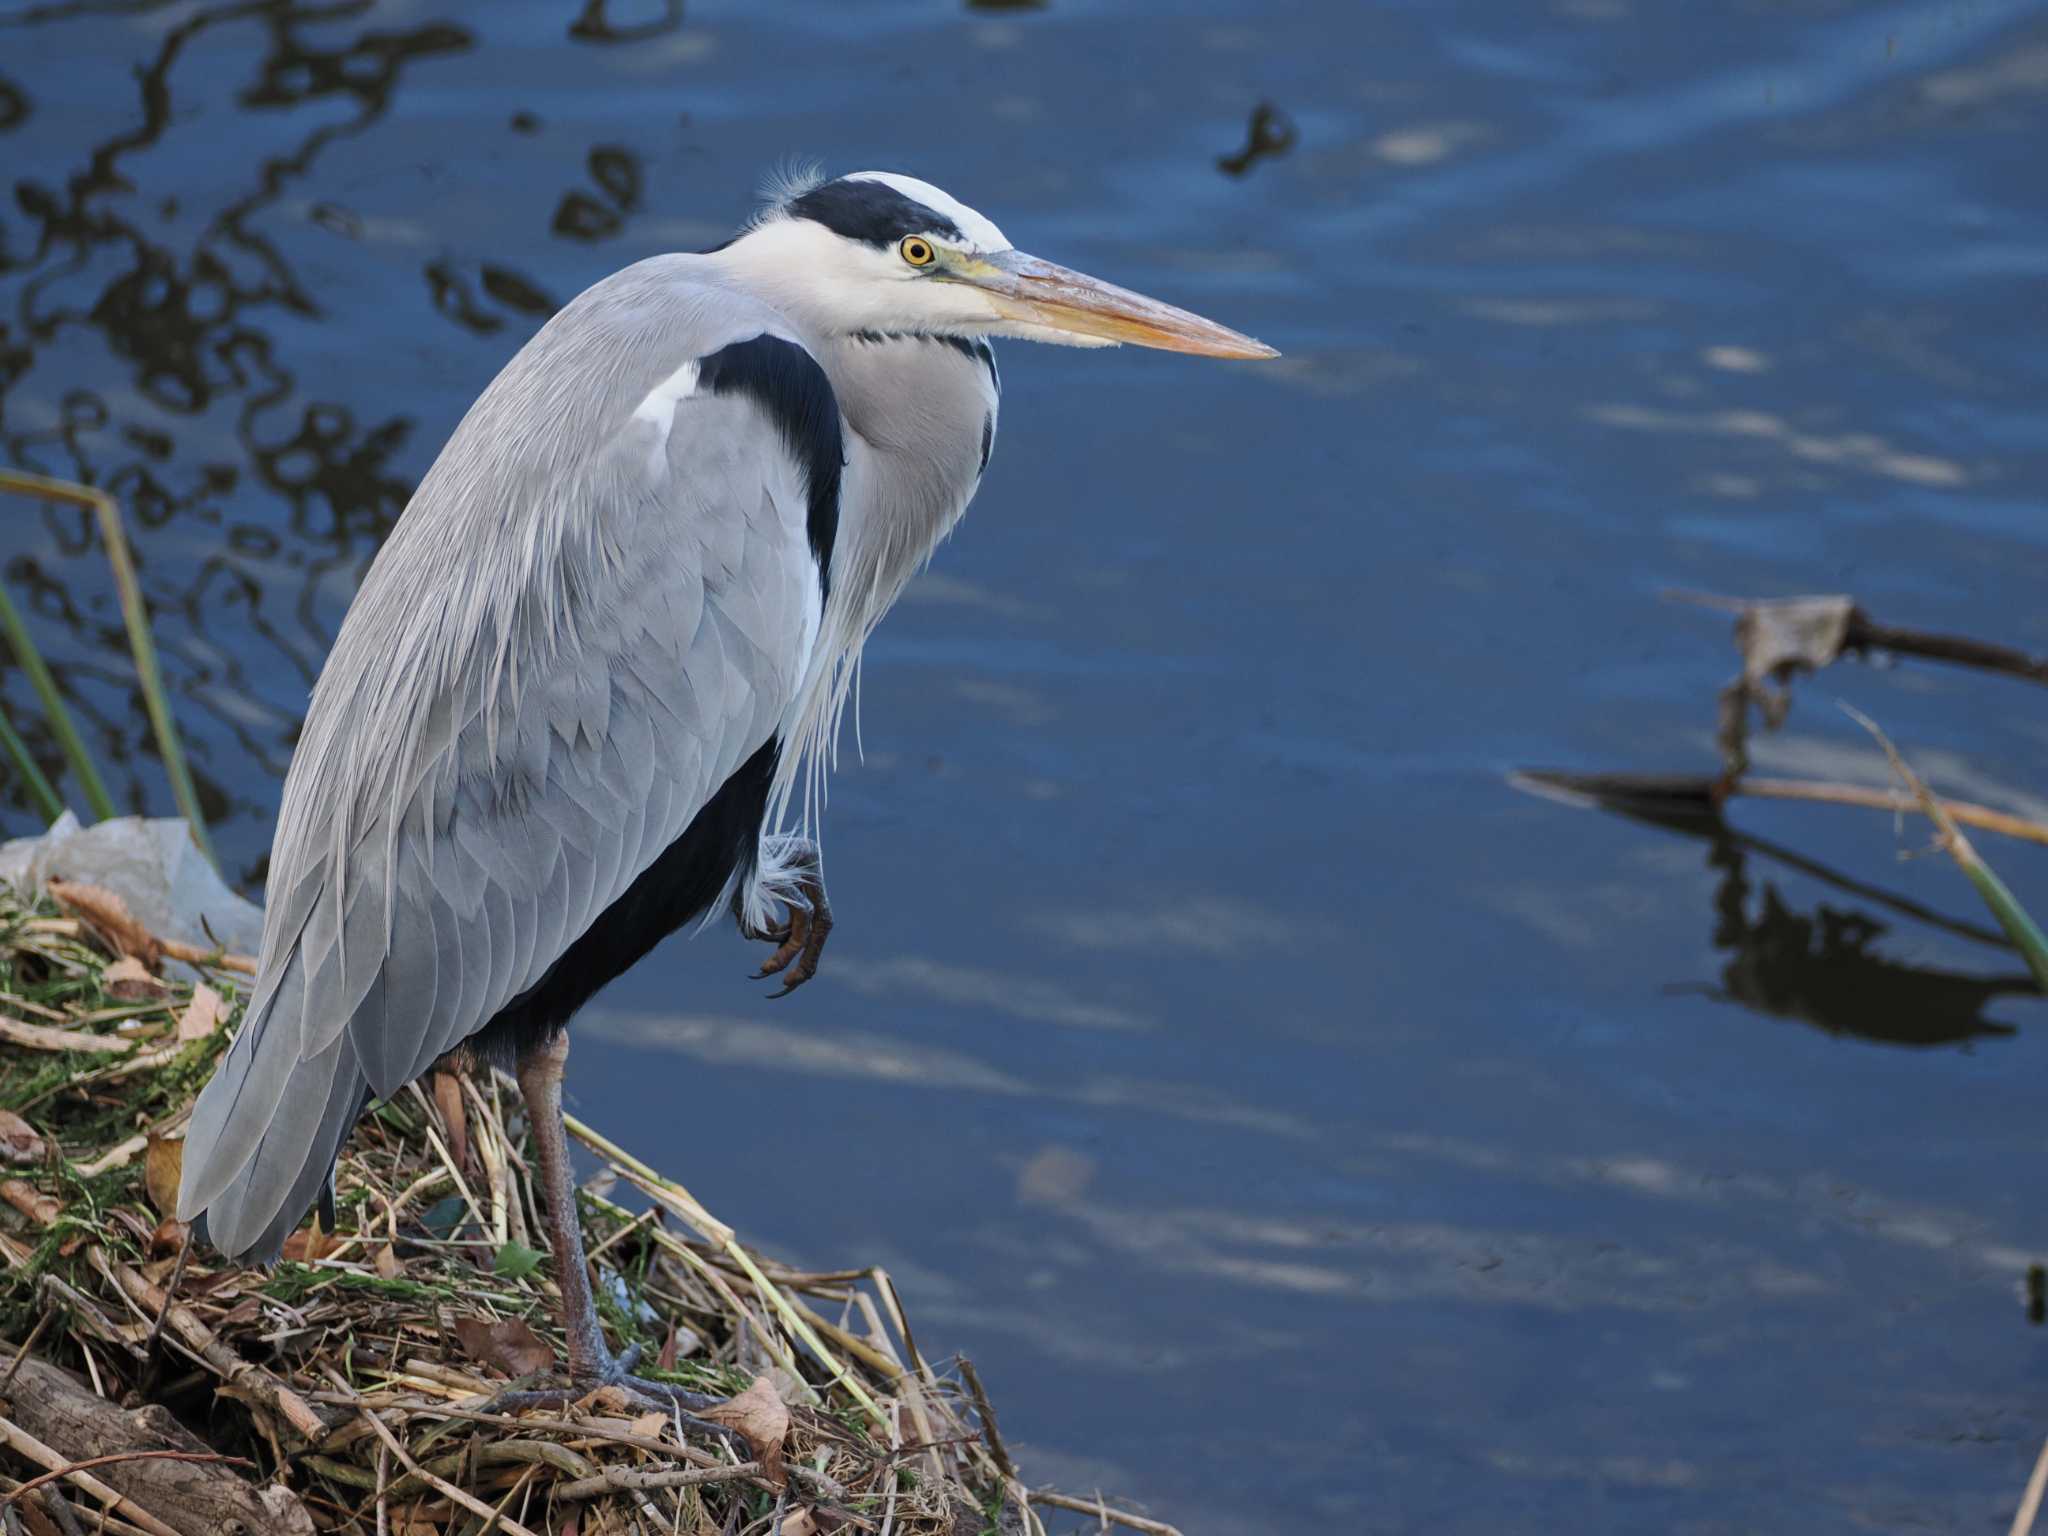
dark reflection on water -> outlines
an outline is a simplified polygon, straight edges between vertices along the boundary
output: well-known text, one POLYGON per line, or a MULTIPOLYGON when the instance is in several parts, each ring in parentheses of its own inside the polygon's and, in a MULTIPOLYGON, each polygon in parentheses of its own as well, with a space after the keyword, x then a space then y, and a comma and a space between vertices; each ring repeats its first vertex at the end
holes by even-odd
POLYGON ((1981 1038, 2006 1038, 2018 1033, 2014 1025, 1983 1017, 1983 1009, 1999 999, 2037 995, 2038 987, 1998 928, 1958 918, 1842 872, 1778 843, 1741 832, 1715 813, 1618 808, 1628 819, 1705 841, 1704 865, 1718 876, 1712 891, 1712 949, 1727 956, 1718 987, 1691 989, 1760 1014, 1805 1023, 1828 1034, 1909 1047, 1953 1046, 1981 1038), (1894 929, 1864 907, 1887 911, 1931 930, 2003 952, 2015 967, 2006 974, 1989 976, 1899 961, 1883 943, 1894 929), (1849 908, 1821 900, 1807 912, 1785 899, 1778 881, 1752 873, 1753 864, 1790 871, 1823 888, 1851 896, 1864 905, 1849 908))
MULTIPOLYGON (((361 571, 468 401, 553 308, 613 267, 721 240, 788 156, 915 170, 985 209, 1024 247, 1216 315, 1287 352, 1265 369, 1009 346, 1002 446, 972 518, 870 650, 862 737, 833 791, 834 966, 799 1000, 768 1011, 728 935, 671 944, 607 994, 577 1053, 581 1105, 760 1239, 801 1258, 889 1266, 935 1346, 974 1352, 1033 1475, 1132 1490, 1193 1530, 2001 1529, 2048 1423, 2027 1280, 2040 1249, 2042 1013, 1944 861, 1898 865, 1881 818, 1747 804, 1701 843, 1525 800, 1501 787, 1512 766, 1705 767, 1723 658, 1657 600, 1661 589, 1853 593, 1894 619, 2048 649, 2048 459, 2041 284, 2048 275, 2048 17, 2022 0, 1753 7, 1733 26, 1628 1, 1200 4, 316 4, 122 1, 0 8, 0 456, 122 497, 197 774, 231 866, 255 884, 307 690, 361 571)), ((119 794, 167 812, 103 559, 75 514, 8 506, 0 558, 119 794)), ((2032 701, 1906 667, 1834 678, 1950 792, 2040 813, 2042 727, 2032 701)), ((1815 710, 1757 748, 1769 772, 1871 773, 1866 744, 1815 710)), ((1992 848, 2009 884, 2048 893, 2038 850, 1992 848)), ((57 767, 10 667, 0 695, 57 767)))

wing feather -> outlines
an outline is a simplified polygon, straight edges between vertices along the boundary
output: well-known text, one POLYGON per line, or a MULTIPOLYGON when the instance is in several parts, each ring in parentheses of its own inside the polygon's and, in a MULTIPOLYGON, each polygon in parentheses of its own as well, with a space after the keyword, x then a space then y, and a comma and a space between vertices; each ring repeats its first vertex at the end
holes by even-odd
POLYGON ((572 360, 592 375, 589 421, 554 400, 549 429, 594 445, 579 453, 512 446, 509 428, 550 370, 531 343, 465 418, 368 576, 319 683, 288 781, 270 868, 273 893, 258 979, 240 1036, 193 1113, 180 1204, 230 1253, 266 1247, 297 1221, 366 1094, 388 1097, 524 993, 686 827, 722 782, 769 739, 792 698, 806 659, 800 615, 818 577, 805 534, 807 476, 773 419, 744 392, 680 397, 664 430, 632 416, 636 402, 683 359, 777 327, 772 315, 743 312, 709 327, 698 312, 691 335, 649 364, 639 333, 572 360))

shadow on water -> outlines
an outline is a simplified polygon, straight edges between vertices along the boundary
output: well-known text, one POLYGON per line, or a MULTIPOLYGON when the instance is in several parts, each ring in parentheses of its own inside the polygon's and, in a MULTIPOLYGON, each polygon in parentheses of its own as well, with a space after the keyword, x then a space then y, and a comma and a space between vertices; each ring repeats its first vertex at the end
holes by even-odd
POLYGON ((1907 963, 1884 954, 1881 943, 1894 929, 1862 909, 1822 903, 1805 912, 1785 900, 1777 883, 1751 873, 1753 863, 1774 864, 1929 929, 2011 954, 2011 944, 1997 930, 1950 917, 1914 900, 1842 873, 1782 845, 1735 830, 1717 816, 1660 814, 1610 807, 1616 815, 1705 841, 1705 866, 1716 873, 1711 948, 1726 956, 1718 987, 1677 987, 1838 1036, 1910 1048, 1953 1046, 2017 1035, 2016 1027, 1984 1016, 1984 1010, 2000 998, 2038 995, 2038 985, 2025 969, 1988 977, 1907 963))

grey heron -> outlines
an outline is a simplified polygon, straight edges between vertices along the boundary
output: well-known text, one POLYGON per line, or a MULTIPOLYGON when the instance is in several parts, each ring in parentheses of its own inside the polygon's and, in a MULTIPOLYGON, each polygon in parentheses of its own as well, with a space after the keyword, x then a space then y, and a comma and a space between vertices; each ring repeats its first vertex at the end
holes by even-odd
POLYGON ((319 677, 286 779, 270 862, 263 946, 240 1032, 196 1103, 185 1138, 179 1212, 227 1255, 267 1263, 316 1202, 330 1210, 341 1143, 372 1099, 388 1099, 459 1047, 515 1067, 540 1168, 572 1386, 614 1383, 691 1408, 707 1400, 634 1376, 601 1336, 584 1258, 560 1101, 569 1019, 593 994, 689 919, 728 903, 744 935, 776 945, 759 975, 782 975, 782 995, 812 978, 831 920, 814 836, 822 783, 863 641, 964 512, 990 461, 1000 390, 990 338, 1149 347, 1224 358, 1273 357, 1273 349, 1208 320, 1016 251, 992 222, 926 182, 869 171, 785 188, 735 238, 708 252, 654 256, 596 283, 549 320, 470 406, 368 570, 319 677))

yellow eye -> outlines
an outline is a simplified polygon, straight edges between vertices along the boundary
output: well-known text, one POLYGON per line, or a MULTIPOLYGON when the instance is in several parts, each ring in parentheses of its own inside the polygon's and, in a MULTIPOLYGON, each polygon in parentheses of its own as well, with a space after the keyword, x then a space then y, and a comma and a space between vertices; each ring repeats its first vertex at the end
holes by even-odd
POLYGON ((919 236, 907 236, 900 242, 899 253, 906 262, 914 267, 924 267, 932 263, 935 258, 935 251, 929 241, 919 236))

